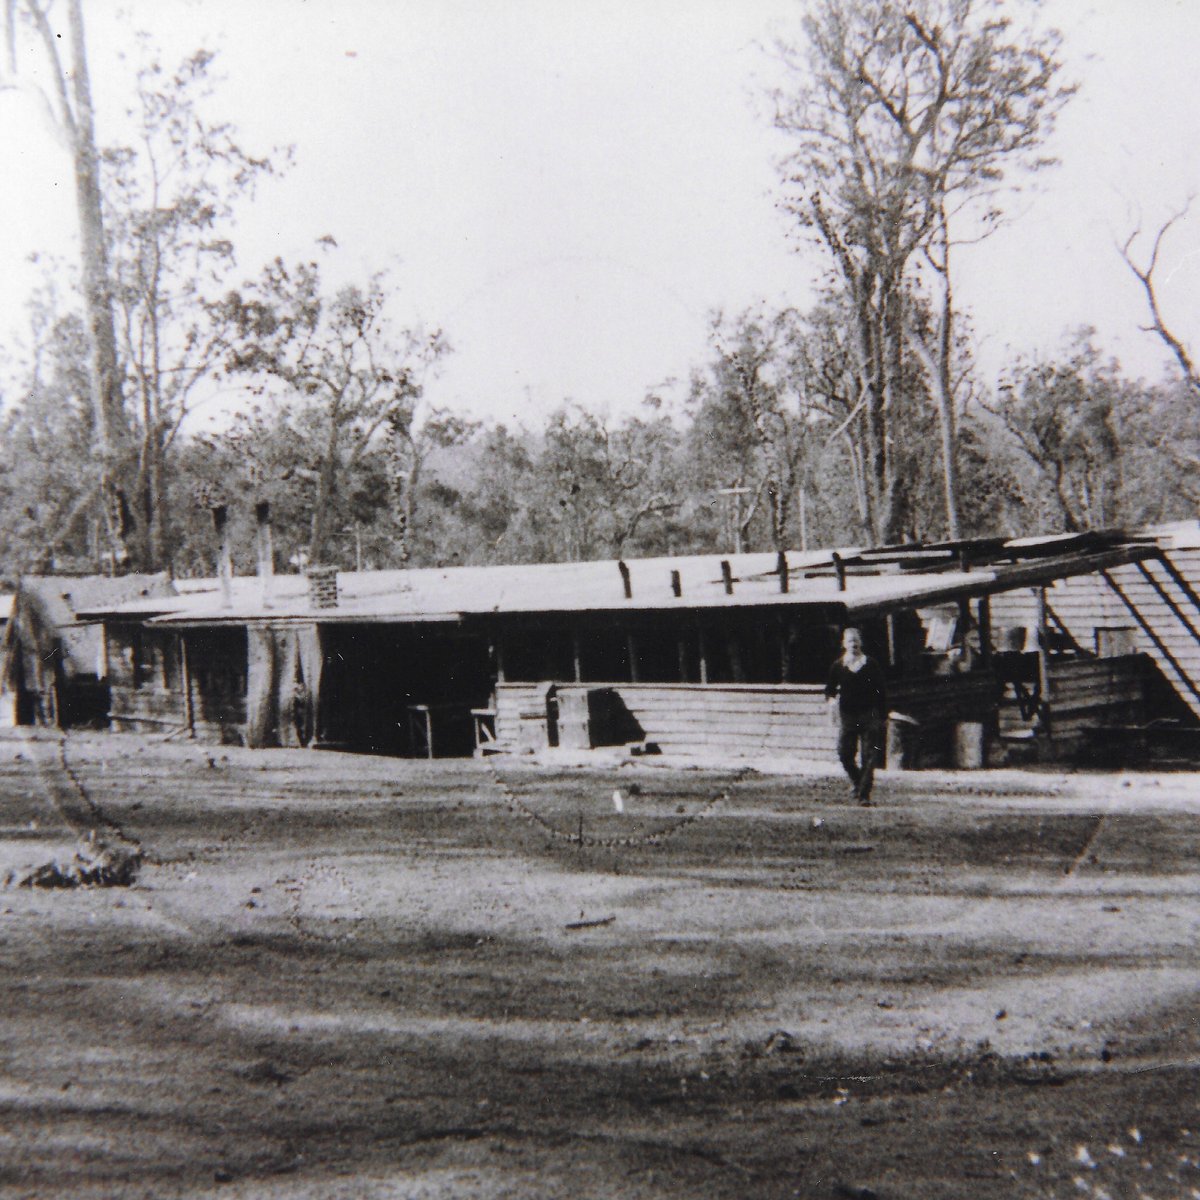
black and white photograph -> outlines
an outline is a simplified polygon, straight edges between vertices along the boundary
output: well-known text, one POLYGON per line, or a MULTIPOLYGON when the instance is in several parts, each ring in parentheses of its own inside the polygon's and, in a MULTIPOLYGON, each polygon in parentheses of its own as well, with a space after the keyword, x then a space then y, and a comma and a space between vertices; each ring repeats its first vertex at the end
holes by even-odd
POLYGON ((1200 12, 1197 0, 3 0, 0 70, 0 1200, 1197 1200, 1200 1184, 1200 12))

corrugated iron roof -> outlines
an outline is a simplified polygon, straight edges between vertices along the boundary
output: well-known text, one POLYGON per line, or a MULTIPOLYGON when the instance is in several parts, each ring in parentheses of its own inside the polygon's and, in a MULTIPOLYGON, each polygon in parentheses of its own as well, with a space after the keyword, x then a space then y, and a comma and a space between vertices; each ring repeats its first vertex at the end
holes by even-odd
MULTIPOLYGON (((69 674, 93 674, 100 650, 102 629, 80 615, 86 609, 99 606, 108 609, 130 602, 151 602, 148 598, 156 596, 175 598, 173 588, 166 574, 133 574, 117 577, 104 576, 24 575, 18 581, 18 589, 5 614, 10 618, 5 624, 5 646, 13 653, 30 652, 45 657, 57 647, 61 654, 63 669, 69 674)), ((169 600, 152 601, 160 606, 169 600)))
POLYGON ((869 615, 922 604, 992 593, 1093 571, 1158 553, 1152 542, 1122 542, 1117 536, 1073 535, 1068 538, 1023 539, 1017 542, 958 543, 900 549, 788 552, 788 592, 782 592, 776 553, 709 555, 565 563, 434 568, 339 573, 337 607, 317 608, 311 604, 306 576, 274 575, 266 598, 259 577, 233 578, 227 604, 218 580, 190 581, 186 593, 92 608, 88 616, 147 620, 179 626, 273 621, 368 622, 455 621, 484 614, 534 614, 765 607, 834 606, 849 615, 869 615), (726 592, 722 563, 728 561, 733 591, 726 592), (672 572, 679 573, 680 596, 673 594, 672 572), (622 565, 627 570, 630 593, 627 597, 622 565))

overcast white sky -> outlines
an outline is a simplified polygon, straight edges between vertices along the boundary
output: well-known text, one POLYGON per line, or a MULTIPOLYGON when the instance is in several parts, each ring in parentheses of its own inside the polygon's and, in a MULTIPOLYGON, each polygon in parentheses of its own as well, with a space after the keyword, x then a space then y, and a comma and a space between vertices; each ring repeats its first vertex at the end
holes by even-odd
MULTIPOLYGON (((566 399, 618 414, 634 408, 646 390, 704 360, 709 312, 767 302, 804 304, 822 262, 814 252, 798 253, 775 203, 774 157, 782 147, 753 103, 770 68, 761 48, 775 28, 793 28, 802 6, 790 0, 194 0, 84 0, 101 140, 117 139, 130 66, 119 57, 133 27, 149 30, 173 59, 201 45, 217 47, 227 80, 214 113, 237 123, 250 149, 293 142, 297 165, 242 215, 239 243, 247 276, 268 256, 308 254, 316 236, 335 234, 346 274, 394 267, 397 318, 444 326, 456 351, 430 389, 430 400, 500 420, 535 422, 566 399)), ((1195 0, 1047 0, 1044 18, 1064 31, 1070 73, 1084 85, 1064 116, 1053 147, 1063 164, 1012 205, 1014 221, 987 243, 961 253, 959 299, 974 313, 983 364, 994 373, 1009 350, 1048 353, 1073 326, 1096 325, 1102 345, 1135 374, 1157 377, 1166 359, 1144 332, 1142 299, 1115 246, 1140 221, 1153 227, 1200 187, 1199 2, 1195 0)), ((69 253, 74 221, 69 163, 27 97, 0 94, 5 169, 0 180, 0 323, 9 325, 33 278, 23 258, 38 248, 69 253)), ((1200 211, 1172 237, 1162 270, 1164 306, 1181 332, 1200 340, 1200 217, 1200 211)))

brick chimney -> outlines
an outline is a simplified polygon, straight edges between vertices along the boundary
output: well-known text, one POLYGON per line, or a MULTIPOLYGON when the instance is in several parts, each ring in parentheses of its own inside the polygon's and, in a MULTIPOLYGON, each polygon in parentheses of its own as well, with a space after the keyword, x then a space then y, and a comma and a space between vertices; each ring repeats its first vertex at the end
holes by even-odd
POLYGON ((320 609, 336 608, 338 604, 338 591, 337 568, 333 566, 318 566, 310 565, 307 570, 310 602, 313 608, 320 609))

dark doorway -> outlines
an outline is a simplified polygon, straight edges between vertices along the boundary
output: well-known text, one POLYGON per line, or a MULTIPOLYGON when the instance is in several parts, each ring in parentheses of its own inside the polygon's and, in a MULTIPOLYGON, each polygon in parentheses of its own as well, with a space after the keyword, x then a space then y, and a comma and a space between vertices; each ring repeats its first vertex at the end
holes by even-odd
POLYGON ((489 706, 494 682, 486 639, 442 626, 402 625, 354 626, 328 625, 321 628, 324 659, 320 704, 321 742, 354 751, 416 757, 459 757, 474 754, 473 710, 489 706))

